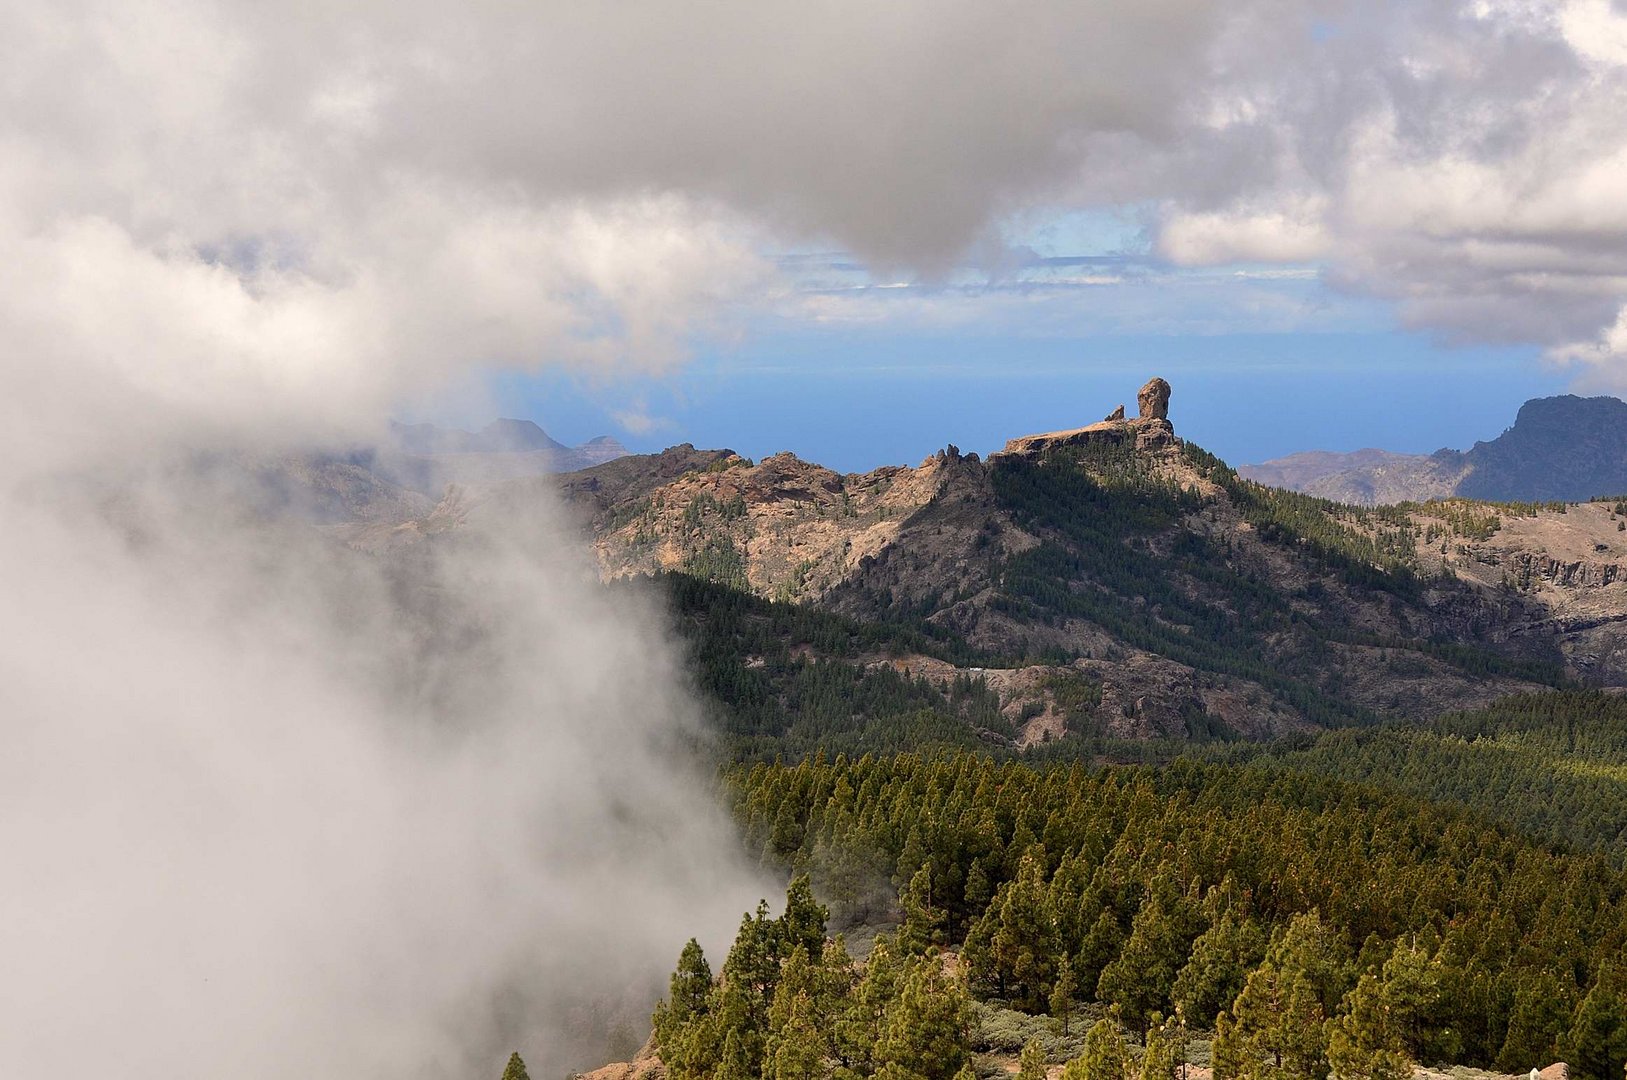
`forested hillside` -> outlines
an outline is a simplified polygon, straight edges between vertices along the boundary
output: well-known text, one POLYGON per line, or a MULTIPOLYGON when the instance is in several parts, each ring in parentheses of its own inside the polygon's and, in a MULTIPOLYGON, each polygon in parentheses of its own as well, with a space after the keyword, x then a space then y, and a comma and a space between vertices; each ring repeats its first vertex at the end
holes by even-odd
POLYGON ((1197 1061, 1226 1078, 1406 1078, 1415 1065, 1460 1064, 1517 1073, 1563 1059, 1580 1080, 1616 1080, 1627 1063, 1627 831, 1627 702, 1604 694, 1559 692, 1515 698, 1483 711, 1449 715, 1422 729, 1342 730, 1261 747, 1219 743, 1158 767, 1041 764, 979 751, 807 756, 797 761, 734 765, 724 785, 749 846, 769 866, 811 876, 812 890, 795 883, 784 921, 750 915, 716 980, 696 945, 689 946, 656 1024, 657 1044, 676 1080, 890 1076, 894 1080, 996 1077, 1019 1048, 1025 1073, 1065 1060, 1072 1080, 1171 1077, 1179 1061, 1197 1061), (828 916, 831 930, 884 931, 866 965, 809 928, 828 916), (905 1047, 903 1030, 934 1031, 905 1047))
MULTIPOLYGON (((729 775, 729 790, 751 845, 773 864, 810 871, 837 925, 872 916, 869 882, 886 879, 896 891, 897 930, 881 947, 881 964, 951 949, 973 995, 988 1006, 1051 1014, 1059 1024, 1079 1009, 1112 1017, 1136 1046, 1174 1017, 1185 1034, 1209 1045, 1217 1077, 1400 1077, 1415 1063, 1453 1062, 1519 1071, 1562 1057, 1585 1080, 1615 1080, 1627 1055, 1627 878, 1601 856, 1552 849, 1473 814, 1342 780, 1251 767, 1179 763, 1163 768, 1034 767, 962 754, 803 760, 800 764, 742 766, 729 775)), ((781 962, 801 980, 816 949, 772 948, 762 913, 744 928, 735 953, 752 958, 757 1006, 729 1008, 745 960, 732 954, 714 991, 711 1045, 744 1047, 745 1076, 870 1075, 882 1071, 842 1037, 841 1017, 888 1007, 836 999, 827 1018, 796 1034, 804 1072, 777 1059, 798 992, 774 993, 781 962)), ((889 1075, 949 1080, 980 1038, 968 1019, 951 1049, 919 1066, 889 1058, 889 1075)), ((738 1075, 709 1066, 687 1076, 738 1075)), ((697 957, 685 960, 693 984, 697 957)))
POLYGON ((1609 694, 1567 692, 1512 697, 1480 711, 1449 714, 1429 723, 1327 733, 1312 740, 1289 740, 1260 747, 1230 747, 1219 756, 1235 760, 1253 757, 1260 766, 1321 775, 1383 787, 1430 800, 1468 808, 1540 840, 1605 853, 1619 865, 1627 864, 1627 700, 1609 694))

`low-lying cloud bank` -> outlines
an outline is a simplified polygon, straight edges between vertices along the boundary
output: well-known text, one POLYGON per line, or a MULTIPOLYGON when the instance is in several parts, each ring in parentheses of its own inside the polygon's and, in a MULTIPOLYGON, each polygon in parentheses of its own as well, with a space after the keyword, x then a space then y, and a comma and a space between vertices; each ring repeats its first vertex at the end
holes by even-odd
POLYGON ((427 1077, 492 1075, 515 1046, 543 1070, 589 1066, 613 1038, 637 1040, 676 946, 696 931, 722 936, 763 887, 736 863, 731 829, 688 752, 699 728, 658 609, 633 594, 599 587, 550 509, 383 558, 351 554, 296 520, 268 516, 246 496, 231 458, 148 444, 146 460, 73 473, 35 473, 0 502, 8 524, 0 543, 0 731, 0 847, 7 867, 0 948, 7 958, 0 1071, 9 1076, 74 1075, 89 1063, 123 1077, 427 1077))

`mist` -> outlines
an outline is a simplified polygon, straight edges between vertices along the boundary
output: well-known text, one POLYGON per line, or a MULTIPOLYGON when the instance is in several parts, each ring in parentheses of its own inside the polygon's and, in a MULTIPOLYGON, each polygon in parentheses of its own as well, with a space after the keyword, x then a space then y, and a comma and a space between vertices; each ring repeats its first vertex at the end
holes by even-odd
POLYGON ((380 556, 351 553, 286 509, 269 510, 246 491, 236 459, 172 440, 147 447, 145 461, 19 478, 13 461, 0 548, 0 707, 7 751, 0 760, 0 844, 6 867, 0 947, 8 966, 0 997, 0 1074, 17 1077, 111 1073, 125 1077, 423 1077, 496 1075, 508 1050, 518 1048, 547 1076, 642 1039, 653 994, 687 936, 723 934, 763 889, 735 861, 736 844, 689 749, 701 731, 658 605, 632 591, 604 592, 553 506, 380 556))

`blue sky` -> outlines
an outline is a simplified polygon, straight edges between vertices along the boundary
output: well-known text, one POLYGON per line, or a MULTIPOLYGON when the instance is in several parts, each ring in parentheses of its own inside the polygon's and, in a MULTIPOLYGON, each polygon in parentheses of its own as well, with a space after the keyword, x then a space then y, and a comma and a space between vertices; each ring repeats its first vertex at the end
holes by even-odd
MULTIPOLYGON (((1235 463, 1254 462, 1300 450, 1377 447, 1413 453, 1468 445, 1503 431, 1527 398, 1568 391, 1569 373, 1544 363, 1538 348, 1456 344, 1398 326, 1390 304, 1335 289, 1316 265, 1174 268, 1146 255, 1133 214, 1050 222, 1005 248, 1003 267, 958 271, 942 282, 922 283, 873 276, 842 255, 798 254, 779 258, 795 287, 773 310, 747 312, 727 341, 699 340, 687 362, 656 376, 502 375, 491 386, 499 410, 535 420, 569 443, 609 432, 640 452, 680 443, 730 447, 755 459, 784 449, 847 472, 916 461, 948 443, 986 454, 1012 436, 1093 422, 1122 402, 1133 411, 1136 388, 1155 374, 1173 383, 1172 419, 1180 433, 1235 463)), ((480 416, 442 417, 477 424, 480 416)))
POLYGON ((1179 433, 1236 463, 1253 462, 1303 449, 1352 449, 1367 446, 1418 453, 1493 437, 1510 424, 1519 405, 1530 397, 1566 392, 1565 378, 1540 366, 1533 349, 1447 348, 1405 331, 1371 333, 1137 337, 1027 341, 997 338, 930 338, 832 332, 780 337, 750 343, 737 354, 707 353, 669 377, 592 386, 562 375, 503 380, 499 399, 507 413, 534 418, 559 439, 572 443, 609 432, 639 452, 687 441, 705 447, 727 446, 756 459, 783 449, 848 472, 888 464, 912 464, 949 442, 979 453, 997 449, 1012 435, 1091 423, 1122 402, 1133 412, 1135 391, 1151 374, 1163 375, 1175 386, 1171 415, 1179 433), (653 429, 629 433, 616 419, 631 402, 654 420, 653 429))

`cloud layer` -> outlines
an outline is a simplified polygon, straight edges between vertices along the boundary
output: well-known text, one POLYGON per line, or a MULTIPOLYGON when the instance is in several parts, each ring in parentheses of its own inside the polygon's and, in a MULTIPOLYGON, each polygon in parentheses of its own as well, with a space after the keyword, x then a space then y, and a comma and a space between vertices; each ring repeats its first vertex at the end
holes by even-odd
MULTIPOLYGON (((1407 322, 1455 337, 1539 342, 1560 358, 1612 364, 1623 297, 1627 136, 1627 16, 1608 0, 1441 0, 1405 5, 1303 0, 1035 3, 1015 13, 974 3, 763 5, 731 0, 697 6, 360 3, 269 8, 237 1, 10 3, 0 13, 0 235, 43 269, 0 317, 63 311, 86 348, 142 339, 191 374, 199 350, 238 351, 280 391, 297 384, 325 403, 358 401, 375 410, 403 392, 426 393, 466 362, 669 365, 694 329, 772 300, 786 285, 762 254, 785 244, 839 243, 882 273, 939 274, 970 257, 998 263, 991 247, 1011 217, 1129 203, 1149 213, 1158 251, 1179 263, 1323 261, 1339 285, 1393 299, 1407 322)), ((222 387, 187 378, 208 399, 222 387)))

